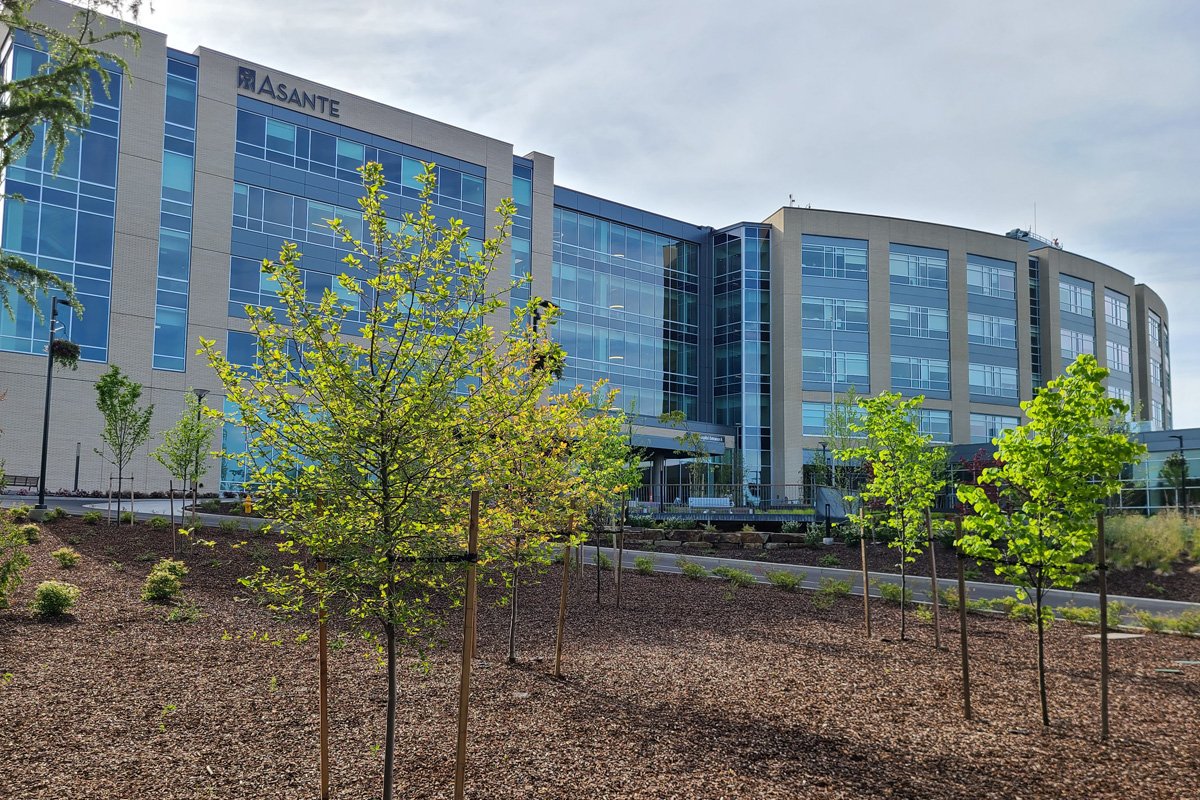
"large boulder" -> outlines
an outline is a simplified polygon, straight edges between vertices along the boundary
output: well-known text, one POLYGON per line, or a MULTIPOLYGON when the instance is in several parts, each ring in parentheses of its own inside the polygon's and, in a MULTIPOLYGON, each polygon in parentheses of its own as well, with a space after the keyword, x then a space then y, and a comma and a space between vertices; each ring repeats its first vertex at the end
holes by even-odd
POLYGON ((755 531, 743 531, 738 534, 740 541, 743 546, 751 544, 761 545, 767 541, 767 534, 755 531))
POLYGON ((805 542, 805 535, 800 533, 781 533, 771 533, 767 541, 771 544, 799 544, 805 542))

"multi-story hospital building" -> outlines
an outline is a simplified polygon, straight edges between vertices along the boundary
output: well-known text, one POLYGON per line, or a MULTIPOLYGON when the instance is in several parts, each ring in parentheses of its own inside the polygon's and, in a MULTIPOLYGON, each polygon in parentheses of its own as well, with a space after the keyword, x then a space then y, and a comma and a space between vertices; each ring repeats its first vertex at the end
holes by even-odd
MULTIPOLYGON (((491 231, 500 199, 512 196, 519 210, 501 276, 531 274, 533 295, 550 298, 564 310, 556 334, 570 354, 564 384, 609 378, 641 416, 643 440, 669 459, 674 432, 655 421, 660 412, 680 409, 716 452, 737 451, 753 484, 797 483, 803 463, 819 445, 832 396, 853 386, 864 395, 890 390, 927 397, 921 423, 939 442, 982 442, 1019 421, 1019 405, 1080 353, 1092 353, 1111 370, 1109 390, 1133 404, 1154 430, 1171 426, 1168 318, 1164 301, 1125 271, 1068 251, 1027 231, 984 232, 926 221, 785 206, 763 221, 685 221, 555 185, 555 158, 538 152, 518 154, 513 145, 202 46, 192 54, 170 49, 164 35, 143 29, 141 50, 128 56, 131 75, 112 80, 110 97, 98 90, 90 127, 70 146, 58 175, 38 145, 4 174, 3 193, 25 196, 0 207, 3 248, 72 280, 87 311, 65 321, 65 335, 81 345, 81 367, 55 376, 47 488, 72 487, 78 443, 81 488, 107 487, 108 469, 93 451, 101 424, 92 384, 111 362, 144 384, 158 431, 177 420, 188 388, 212 390, 206 403, 222 402, 216 376, 195 352, 200 336, 221 341, 233 360, 251 364, 256 355, 243 308, 274 302, 274 288, 258 269, 286 240, 300 243, 306 284, 315 295, 336 284, 341 248, 321 221, 336 214, 353 225, 361 186, 355 168, 367 161, 380 161, 391 184, 392 212, 415 210, 422 162, 437 163, 436 213, 461 218, 479 235, 491 231)), ((48 326, 18 302, 16 319, 0 316, 1 455, 10 473, 38 474, 48 326)), ((8 77, 31 74, 44 56, 16 31, 3 43, 3 69, 8 77)), ((138 490, 164 488, 168 477, 146 453, 132 465, 138 490)), ((71 7, 43 0, 38 13, 66 24, 71 7)), ((222 487, 235 489, 238 475, 227 469, 222 487)))

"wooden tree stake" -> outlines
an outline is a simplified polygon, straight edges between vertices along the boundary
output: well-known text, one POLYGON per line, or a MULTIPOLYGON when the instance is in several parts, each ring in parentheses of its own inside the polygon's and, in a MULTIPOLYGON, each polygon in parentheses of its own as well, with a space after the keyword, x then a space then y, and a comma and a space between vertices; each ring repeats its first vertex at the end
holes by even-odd
POLYGON ((933 620, 934 627, 935 649, 941 651, 940 638, 940 600, 938 592, 938 586, 936 556, 930 509, 926 506, 925 515, 930 559, 933 620))
MULTIPOLYGON (((972 720, 972 710, 971 706, 967 625, 967 601, 964 568, 965 555, 961 549, 956 547, 957 561, 957 574, 960 636, 961 664, 964 716, 967 721, 972 720)), ((962 524, 961 519, 955 519, 956 541, 962 537, 962 524)))
MULTIPOLYGON (((321 800, 329 800, 329 746, 327 644, 327 619, 323 599, 318 610, 319 718, 320 716, 319 747, 320 795, 321 800)), ((327 566, 322 559, 317 566, 319 572, 324 573, 327 566)))
POLYGON ((557 628, 554 677, 561 679, 562 675, 561 666, 568 593, 570 570, 569 562, 572 548, 568 545, 564 545, 564 554, 563 577, 560 598, 560 605, 557 628))
POLYGON ((1100 615, 1100 649, 1101 671, 1100 681, 1101 729, 1101 740, 1106 741, 1109 736, 1109 701, 1108 625, 1107 582, 1107 569, 1106 542, 1104 512, 1100 511, 1097 517, 1098 535, 1097 544, 1100 615))
POLYGON ((866 634, 866 638, 870 639, 872 635, 871 630, 871 624, 869 582, 869 575, 867 557, 867 549, 865 535, 865 527, 860 521, 860 536, 861 564, 863 579, 863 605, 866 634))
POLYGON ((465 788, 465 776, 469 693, 476 612, 476 567, 480 492, 474 489, 470 496, 470 511, 466 589, 466 603, 464 611, 464 633, 463 637, 455 776, 455 800, 463 800, 465 788))

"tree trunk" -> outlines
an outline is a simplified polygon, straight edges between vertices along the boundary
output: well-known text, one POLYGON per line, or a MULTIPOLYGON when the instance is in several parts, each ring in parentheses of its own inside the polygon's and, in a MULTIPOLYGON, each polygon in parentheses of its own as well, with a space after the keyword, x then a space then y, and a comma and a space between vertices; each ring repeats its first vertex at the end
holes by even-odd
POLYGON ((386 638, 388 692, 386 714, 386 725, 384 761, 383 800, 393 800, 393 775, 395 732, 396 690, 396 665, 395 632, 394 624, 386 621, 383 626, 386 638))
POLYGON ((901 615, 900 638, 903 641, 906 637, 906 596, 907 592, 906 587, 906 570, 907 550, 901 547, 901 590, 900 597, 901 615))
POLYGON ((1035 607, 1038 641, 1037 649, 1038 671, 1038 677, 1042 722, 1043 726, 1048 728, 1050 724, 1048 713, 1048 707, 1045 666, 1044 639, 1044 622, 1042 616, 1042 608, 1043 600, 1042 593, 1039 589, 1035 594, 1035 607))

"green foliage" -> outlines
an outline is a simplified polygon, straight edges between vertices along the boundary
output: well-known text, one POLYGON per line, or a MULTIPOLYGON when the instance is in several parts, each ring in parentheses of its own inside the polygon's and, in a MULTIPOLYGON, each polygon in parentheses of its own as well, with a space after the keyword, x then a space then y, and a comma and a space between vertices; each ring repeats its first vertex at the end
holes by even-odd
POLYGON ((150 427, 154 406, 138 406, 143 386, 124 375, 115 363, 96 382, 97 407, 105 421, 100 436, 105 449, 95 448, 95 452, 116 468, 118 475, 118 485, 122 485, 124 472, 136 452, 150 437, 150 427))
POLYGON ((29 512, 32 510, 30 506, 22 505, 17 505, 8 509, 8 516, 9 520, 15 523, 19 523, 26 522, 29 518, 29 512))
POLYGON ((171 524, 167 519, 160 516, 155 516, 150 519, 147 524, 152 528, 158 530, 169 528, 171 524))
MULTIPOLYGON (((715 533, 719 531, 715 524, 709 522, 705 522, 700 525, 700 529, 708 533, 715 533)), ((753 526, 744 526, 743 529, 744 533, 748 527, 752 533, 753 531, 753 526)))
POLYGON ((1022 599, 1032 592, 1038 636, 1039 689, 1043 726, 1050 725, 1044 666, 1044 595, 1051 587, 1074 587, 1093 568, 1083 560, 1095 544, 1097 515, 1103 510, 1102 500, 1121 490, 1121 469, 1137 461, 1146 449, 1113 423, 1129 412, 1126 403, 1107 395, 1103 382, 1109 371, 1099 366, 1094 356, 1083 354, 1067 367, 1065 376, 1052 381, 1031 400, 1020 404, 1028 421, 1022 426, 1002 432, 995 440, 999 466, 983 469, 975 485, 959 486, 958 497, 975 511, 964 519, 965 534, 958 544, 968 556, 995 564, 995 573, 1017 587, 1022 599))
POLYGON ((1185 635, 1194 636, 1200 633, 1200 611, 1185 611, 1175 618, 1173 626, 1174 630, 1185 635))
POLYGON ((927 623, 932 623, 934 618, 932 606, 921 605, 914 608, 914 615, 921 621, 927 623))
POLYGON ((82 523, 89 525, 97 525, 102 521, 103 517, 102 513, 94 510, 83 512, 82 519, 82 523))
POLYGON ((790 571, 782 570, 772 570, 765 573, 768 580, 772 585, 786 592, 795 592, 801 587, 805 578, 805 573, 794 573, 790 571))
POLYGON ((678 518, 671 518, 655 524, 661 525, 662 529, 669 530, 688 530, 693 529, 694 524, 691 520, 678 518))
POLYGON ((62 520, 67 516, 67 512, 62 507, 55 507, 47 512, 43 518, 43 522, 53 523, 62 520))
POLYGON ((649 528, 654 527, 654 521, 652 517, 641 515, 630 515, 627 519, 628 526, 634 528, 649 528))
POLYGON ((1116 515, 1105 520, 1105 527, 1109 560, 1113 567, 1120 570, 1144 567, 1169 574, 1177 562, 1189 554, 1189 547, 1196 537, 1196 528, 1176 512, 1162 512, 1150 517, 1135 515, 1116 515))
POLYGON ((1064 619, 1070 622, 1081 624, 1099 625, 1101 615, 1099 608, 1089 606, 1079 607, 1068 605, 1056 609, 1057 613, 1064 619))
POLYGON ((872 583, 878 591, 880 596, 883 600, 897 604, 903 602, 908 603, 912 603, 912 590, 902 587, 898 584, 885 581, 873 581, 872 583))
MULTIPOLYGON (((152 453, 153 457, 176 479, 185 487, 198 483, 208 471, 208 458, 219 422, 204 413, 205 409, 195 392, 190 389, 184 393, 185 407, 175 425, 164 433, 162 443, 152 453)), ((196 518, 193 510, 193 525, 196 518)))
POLYGON ((839 580, 822 576, 819 580, 819 587, 816 594, 813 598, 814 605, 821 610, 828 610, 834 606, 838 598, 845 596, 851 591, 851 582, 847 580, 839 580))
POLYGON ((646 556, 639 556, 634 559, 634 567, 641 575, 651 575, 655 574, 655 564, 653 558, 646 556))
MULTIPOLYGON (((742 525, 741 532, 746 533, 755 533, 756 529, 754 525, 746 523, 742 525)), ((714 531, 716 530, 715 524, 714 526, 711 526, 714 531)), ((707 528, 704 529, 707 530, 707 528)))
POLYGON ((700 564, 681 558, 676 561, 676 566, 680 568, 684 577, 691 580, 698 580, 708 576, 708 571, 700 564))
POLYGON ((81 555, 74 549, 70 547, 62 547, 55 550, 50 554, 58 563, 61 569, 69 569, 75 567, 81 559, 81 555))
POLYGON ((753 585, 755 582, 754 576, 750 573, 746 571, 726 566, 720 566, 712 570, 712 574, 723 579, 736 588, 740 588, 753 585))
POLYGON ((165 617, 165 621, 175 623, 188 623, 198 621, 202 615, 198 606, 193 602, 189 600, 185 600, 171 608, 165 617))
POLYGON ((120 524, 131 524, 136 520, 134 515, 132 511, 121 512, 118 519, 120 524))
POLYGON ((1153 633, 1159 633, 1163 632, 1169 628, 1173 621, 1171 617, 1164 615, 1159 615, 1143 610, 1135 611, 1135 617, 1140 625, 1153 633))
POLYGON ((805 533, 803 542, 805 546, 814 547, 821 545, 823 540, 823 536, 820 530, 810 525, 805 533))
POLYGON ((41 617, 48 618, 58 617, 66 613, 77 604, 81 594, 80 588, 72 584, 56 581, 44 581, 36 587, 34 598, 30 606, 34 613, 41 617))
POLYGON ((146 602, 164 603, 173 599, 182 589, 182 578, 187 574, 188 569, 182 561, 165 558, 157 562, 151 569, 143 586, 141 597, 146 602))
POLYGON ((218 524, 218 529, 225 533, 237 533, 240 529, 240 525, 238 521, 233 519, 223 519, 218 524))
POLYGON ((818 560, 818 565, 822 567, 831 568, 835 568, 841 566, 841 559, 835 554, 830 553, 823 556, 818 560))
POLYGON ((865 443, 834 453, 838 458, 863 461, 870 467, 870 478, 861 492, 862 503, 876 507, 851 516, 859 525, 880 524, 892 530, 896 536, 887 544, 899 550, 902 563, 912 563, 922 551, 926 540, 923 517, 945 485, 945 450, 931 446, 932 436, 919 431, 918 412, 924 401, 923 395, 905 400, 899 393, 886 392, 859 402, 866 414, 850 424, 850 430, 865 439, 865 443))
POLYGON ((860 544, 861 534, 856 525, 848 524, 835 525, 835 534, 842 543, 847 546, 854 546, 860 544))
MULTIPOLYGON (((588 522, 588 510, 611 507, 625 486, 629 448, 619 433, 624 420, 601 385, 548 397, 567 356, 551 334, 558 309, 536 297, 509 316, 507 237, 516 205, 506 199, 498 210, 497 236, 482 240, 457 217, 440 224, 433 208, 436 169, 431 163, 417 179, 423 188, 420 209, 391 220, 381 166, 370 162, 360 169, 364 191, 355 219, 327 221, 347 253, 332 289, 310 299, 297 246, 289 243, 262 270, 279 297, 273 308, 248 307, 246 313, 258 356, 253 377, 227 359, 209 339, 201 347, 222 383, 229 409, 225 424, 243 429, 247 446, 239 458, 263 516, 280 521, 279 548, 293 562, 276 569, 265 566, 245 581, 274 611, 311 613, 325 607, 380 628, 389 682, 394 685, 397 648, 410 644, 423 648, 460 598, 462 565, 443 558, 465 550, 469 488, 479 488, 488 511, 480 528, 481 570, 513 571, 517 537, 550 536, 543 531, 574 531, 588 522), (314 569, 313 555, 327 558, 325 570, 314 569)), ((390 798, 391 760, 385 763, 384 798, 390 798)), ((388 704, 387 719, 394 723, 395 703, 388 704)))
POLYGON ((598 554, 597 563, 600 569, 604 571, 611 571, 613 568, 613 560, 606 554, 602 552, 598 554))
POLYGON ((781 532, 795 534, 803 532, 805 529, 805 523, 790 520, 783 523, 781 527, 781 532))
POLYGON ((11 596, 23 581, 22 573, 29 564, 30 559, 26 551, 27 539, 24 533, 16 526, 0 516, 0 609, 8 608, 11 596))
POLYGON ((23 537, 26 543, 30 544, 34 544, 40 541, 41 528, 35 523, 27 523, 19 526, 18 530, 19 534, 23 537))

